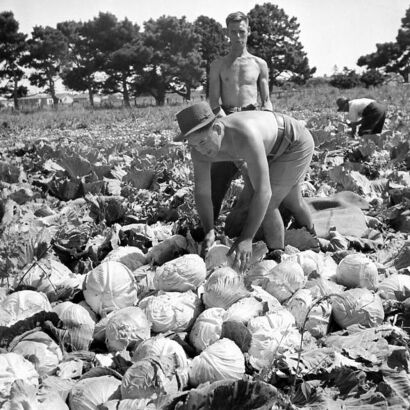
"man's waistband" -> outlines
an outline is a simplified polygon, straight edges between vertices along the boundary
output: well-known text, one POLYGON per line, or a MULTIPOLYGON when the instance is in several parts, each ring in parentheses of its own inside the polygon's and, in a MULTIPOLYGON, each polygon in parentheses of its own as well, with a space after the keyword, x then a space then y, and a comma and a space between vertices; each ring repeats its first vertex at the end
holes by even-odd
POLYGON ((285 125, 283 116, 279 113, 273 113, 277 122, 278 128, 276 141, 269 155, 267 156, 277 156, 274 154, 278 153, 281 149, 282 145, 283 144, 289 143, 285 139, 285 125))
POLYGON ((224 105, 221 106, 225 113, 228 114, 236 112, 246 111, 250 111, 257 110, 257 106, 253 104, 249 104, 249 105, 241 107, 230 106, 224 105))

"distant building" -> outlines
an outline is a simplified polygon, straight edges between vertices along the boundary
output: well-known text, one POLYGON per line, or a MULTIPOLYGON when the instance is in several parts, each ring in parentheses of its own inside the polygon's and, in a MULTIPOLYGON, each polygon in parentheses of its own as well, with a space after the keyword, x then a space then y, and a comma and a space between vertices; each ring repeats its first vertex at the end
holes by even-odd
POLYGON ((19 107, 22 109, 30 109, 49 108, 53 107, 54 103, 52 98, 50 95, 46 94, 36 94, 30 96, 22 97, 18 99, 19 103, 19 107))

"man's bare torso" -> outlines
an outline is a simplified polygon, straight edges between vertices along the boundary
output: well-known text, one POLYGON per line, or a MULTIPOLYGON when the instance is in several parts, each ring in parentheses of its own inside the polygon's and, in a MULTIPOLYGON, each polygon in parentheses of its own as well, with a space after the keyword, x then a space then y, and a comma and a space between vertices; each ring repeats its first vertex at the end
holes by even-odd
POLYGON ((242 107, 252 104, 256 105, 257 101, 258 91, 257 84, 260 73, 260 67, 258 63, 257 57, 250 54, 233 59, 228 55, 224 57, 220 60, 219 73, 221 88, 221 96, 224 106, 242 107))

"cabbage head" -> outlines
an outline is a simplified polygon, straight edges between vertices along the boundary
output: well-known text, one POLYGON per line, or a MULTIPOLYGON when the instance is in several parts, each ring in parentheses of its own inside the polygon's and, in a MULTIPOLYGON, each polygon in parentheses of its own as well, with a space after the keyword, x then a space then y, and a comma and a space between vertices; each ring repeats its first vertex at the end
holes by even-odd
POLYGON ((228 309, 235 302, 249 295, 249 291, 246 289, 242 278, 236 271, 229 267, 223 267, 214 271, 207 280, 204 286, 203 301, 206 307, 206 308, 215 307, 220 307, 224 309, 228 309))
POLYGON ((85 283, 85 288, 83 292, 86 301, 93 311, 103 316, 114 310, 129 306, 134 306, 137 302, 137 285, 131 271, 122 263, 114 261, 103 262, 91 271, 87 273, 85 283))
POLYGON ((179 386, 178 376, 174 371, 174 366, 172 365, 173 359, 169 357, 160 359, 149 356, 136 362, 128 368, 123 377, 121 385, 121 395, 122 399, 156 399, 165 395, 178 392, 179 386))
POLYGON ((282 303, 291 297, 296 291, 304 286, 305 280, 303 269, 297 262, 290 260, 285 260, 272 269, 262 285, 263 288, 269 293, 276 297, 280 303, 282 303))
POLYGON ((189 374, 190 384, 195 387, 202 383, 228 379, 237 380, 242 379, 245 372, 245 360, 242 352, 235 342, 226 338, 222 338, 209 346, 197 356, 193 358, 189 374))
POLYGON ((0 326, 10 326, 18 321, 23 320, 34 315, 42 311, 49 312, 52 310, 50 303, 46 295, 43 293, 30 290, 22 290, 10 294, 1 302, 0 309, 0 326))
POLYGON ((403 301, 410 297, 410 276, 405 274, 401 274, 395 273, 383 280, 379 285, 378 290, 378 294, 384 299, 390 299, 394 300, 403 301))
POLYGON ((0 354, 0 405, 8 401, 11 387, 16 380, 22 380, 37 389, 39 385, 39 376, 32 363, 19 354, 11 352, 0 354))
POLYGON ((374 327, 382 324, 384 317, 384 311, 381 298, 367 289, 359 288, 352 288, 354 289, 347 290, 341 294, 332 298, 332 310, 333 316, 336 322, 340 327, 345 328, 352 325, 359 324, 365 327, 374 327))
POLYGON ((90 314, 84 307, 79 304, 76 304, 68 301, 55 305, 52 310, 58 315, 66 330, 62 336, 62 342, 66 345, 70 346, 72 350, 88 350, 89 347, 93 339, 93 335, 95 327, 95 323, 90 314))
POLYGON ((197 318, 189 334, 189 339, 191 343, 195 348, 197 352, 201 352, 214 342, 220 339, 222 332, 222 326, 226 316, 226 311, 222 308, 209 308, 202 312, 197 318))
POLYGON ((152 324, 152 329, 155 333, 168 332, 166 331, 180 332, 188 330, 191 326, 200 312, 202 308, 201 302, 198 296, 192 291, 182 292, 164 292, 160 291, 157 295, 148 296, 140 301, 139 306, 145 313, 148 319, 152 324))
POLYGON ((62 351, 52 338, 42 331, 37 331, 27 334, 13 347, 12 352, 17 353, 35 363, 35 367, 39 375, 42 376, 55 373, 58 366, 63 357, 62 351))
POLYGON ((261 285, 269 273, 274 267, 278 265, 276 261, 268 259, 257 262, 245 273, 244 280, 245 284, 250 285, 261 285))
POLYGON ((146 264, 146 257, 142 250, 137 247, 133 246, 119 246, 119 247, 110 251, 103 261, 116 261, 124 264, 129 269, 132 271, 146 264))
POLYGON ((184 292, 190 290, 195 290, 205 281, 206 275, 206 266, 204 261, 199 255, 193 254, 187 254, 173 260, 167 262, 156 269, 154 280, 154 285, 156 289, 166 291, 173 291, 184 292))
POLYGON ((184 350, 180 344, 175 341, 165 337, 162 335, 158 335, 158 336, 150 338, 140 343, 133 352, 132 361, 135 362, 142 360, 147 357, 152 357, 161 362, 164 361, 168 361, 173 369, 169 370, 174 373, 180 382, 181 387, 186 387, 188 380, 188 374, 189 366, 188 359, 184 350))
POLYGON ((252 296, 248 296, 236 302, 230 306, 227 310, 226 316, 226 320, 232 321, 236 321, 241 322, 246 325, 251 318, 264 314, 265 306, 263 302, 258 300, 252 296))
POLYGON ((84 378, 76 383, 71 390, 69 394, 68 399, 70 409, 81 410, 95 410, 102 404, 111 399, 115 399, 120 397, 119 387, 120 387, 122 381, 110 375, 104 375, 104 376, 84 378))
POLYGON ((378 285, 378 270, 376 264, 371 259, 360 253, 354 253, 346 256, 341 260, 337 267, 336 275, 336 279, 338 283, 349 288, 366 288, 370 290, 375 290, 378 285))
POLYGON ((273 312, 266 313, 264 316, 259 316, 254 318, 249 321, 247 326, 251 333, 261 330, 268 332, 274 329, 285 329, 296 326, 295 319, 290 311, 282 307, 273 312))
POLYGON ((106 343, 107 347, 110 352, 114 352, 123 350, 129 347, 135 347, 144 340, 148 339, 151 334, 151 325, 144 312, 140 307, 130 306, 132 307, 126 307, 113 312, 109 317, 105 331, 106 343))

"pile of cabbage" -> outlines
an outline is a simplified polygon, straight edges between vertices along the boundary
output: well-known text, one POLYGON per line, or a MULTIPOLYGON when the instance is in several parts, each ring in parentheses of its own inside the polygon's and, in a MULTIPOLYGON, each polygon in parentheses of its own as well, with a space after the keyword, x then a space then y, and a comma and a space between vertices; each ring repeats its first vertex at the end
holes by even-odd
POLYGON ((190 252, 186 242, 176 235, 168 238, 167 247, 162 240, 145 254, 136 247, 123 247, 113 252, 96 267, 80 278, 60 267, 58 261, 47 263, 51 270, 59 267, 58 273, 47 276, 33 273, 24 277, 25 283, 39 290, 21 290, 8 294, 2 291, 0 299, 0 325, 9 328, 41 312, 55 313, 59 319, 58 326, 47 325, 41 330, 36 328, 18 336, 0 353, 0 406, 11 408, 30 402, 38 409, 153 409, 167 397, 173 397, 186 390, 200 387, 203 383, 243 379, 272 368, 277 358, 304 349, 313 349, 329 332, 330 327, 344 329, 357 325, 367 328, 376 327, 384 322, 383 299, 404 299, 410 292, 409 276, 397 274, 383 277, 374 261, 360 253, 349 254, 338 263, 328 254, 307 251, 285 254, 282 263, 264 259, 267 249, 259 244, 247 272, 240 274, 234 268, 232 258, 226 255, 229 248, 221 244, 204 260, 197 254, 190 252), (54 287, 50 281, 55 276, 61 287, 68 284, 81 290, 83 301, 56 300, 54 287), (171 247, 185 250, 183 255, 175 258, 171 247), (91 359, 84 352, 94 352, 91 359))

